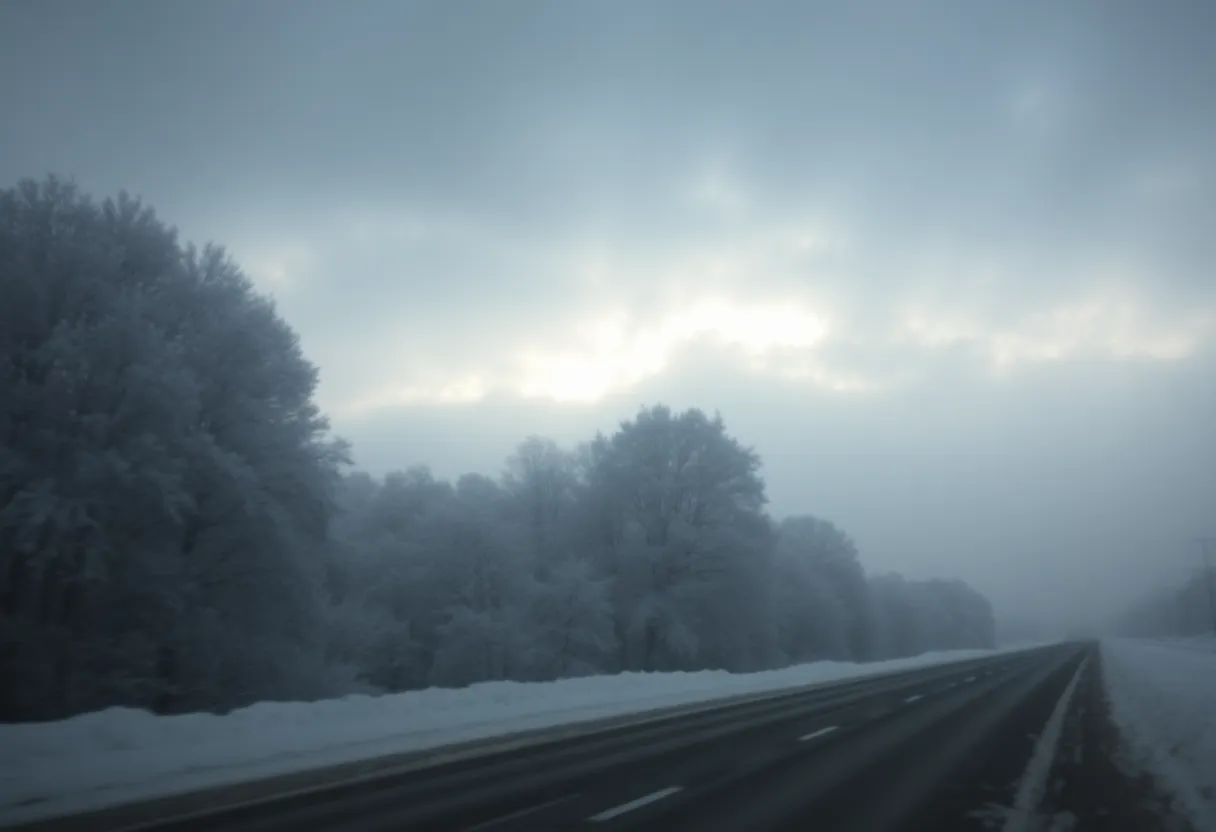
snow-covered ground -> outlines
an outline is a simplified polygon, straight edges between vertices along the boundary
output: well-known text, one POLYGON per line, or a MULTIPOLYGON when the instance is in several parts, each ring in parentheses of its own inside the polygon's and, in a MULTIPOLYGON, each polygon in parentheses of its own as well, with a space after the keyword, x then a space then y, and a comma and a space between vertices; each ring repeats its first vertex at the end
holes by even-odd
POLYGON ((1134 771, 1153 773, 1165 787, 1173 791, 1181 808, 1186 810, 1199 830, 1216 831, 1216 656, 1210 650, 1196 649, 1197 640, 1188 642, 1117 639, 1102 641, 1102 654, 1112 714, 1128 745, 1123 762, 1134 771))
POLYGON ((900 660, 871 663, 820 662, 747 675, 713 671, 689 673, 633 673, 541 683, 489 682, 462 689, 433 689, 386 696, 356 696, 311 703, 261 703, 222 716, 198 714, 162 717, 131 709, 111 709, 52 723, 0 725, 0 823, 11 823, 407 751, 421 750, 460 742, 734 696, 766 693, 798 686, 940 664, 1031 647, 1020 644, 995 651, 978 650, 937 652, 900 660))
POLYGON ((1186 649, 1204 652, 1216 652, 1216 636, 1209 634, 1197 636, 1180 637, 1172 639, 1165 639, 1159 640, 1163 643, 1186 649))

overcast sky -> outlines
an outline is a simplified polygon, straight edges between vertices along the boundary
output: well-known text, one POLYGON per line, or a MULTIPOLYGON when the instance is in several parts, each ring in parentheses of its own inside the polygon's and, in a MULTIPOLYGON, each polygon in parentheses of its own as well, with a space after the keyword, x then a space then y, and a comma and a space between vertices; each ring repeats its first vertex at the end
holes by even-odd
POLYGON ((857 539, 867 568, 968 579, 1007 613, 1021 612, 1068 624, 1101 613, 1199 563, 1193 537, 1216 529, 1216 5, 1209 2, 606 2, 324 2, 249 0, 6 1, 0 4, 0 182, 59 172, 99 196, 125 188, 145 198, 189 240, 222 242, 278 305, 321 370, 320 402, 363 466, 378 473, 424 461, 441 474, 497 472, 510 448, 531 432, 573 444, 655 402, 720 411, 732 433, 762 453, 773 513, 810 512, 837 521, 857 539))

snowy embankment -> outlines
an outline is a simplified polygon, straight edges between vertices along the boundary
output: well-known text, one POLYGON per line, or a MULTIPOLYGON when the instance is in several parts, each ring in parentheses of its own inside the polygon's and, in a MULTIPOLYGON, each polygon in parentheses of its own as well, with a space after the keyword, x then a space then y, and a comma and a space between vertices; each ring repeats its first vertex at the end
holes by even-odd
POLYGON ((402 752, 423 750, 455 743, 741 695, 767 693, 805 685, 928 666, 1023 649, 1033 644, 992 650, 940 651, 906 659, 862 664, 824 661, 750 675, 711 671, 684 673, 631 673, 539 683, 488 682, 461 689, 433 689, 381 696, 356 696, 311 703, 261 703, 223 715, 197 714, 163 717, 131 709, 110 709, 51 723, 0 725, 0 823, 28 820, 402 752))
POLYGON ((1195 647, 1202 642, 1191 640, 1185 642, 1114 639, 1103 641, 1101 647, 1107 687, 1113 717, 1127 745, 1123 762, 1134 773, 1151 773, 1161 785, 1173 792, 1181 809, 1188 813, 1198 830, 1216 830, 1216 653, 1195 647))
POLYGON ((1200 636, 1191 636, 1157 640, 1164 644, 1184 649, 1202 652, 1216 653, 1216 636, 1210 635, 1202 635, 1200 636))

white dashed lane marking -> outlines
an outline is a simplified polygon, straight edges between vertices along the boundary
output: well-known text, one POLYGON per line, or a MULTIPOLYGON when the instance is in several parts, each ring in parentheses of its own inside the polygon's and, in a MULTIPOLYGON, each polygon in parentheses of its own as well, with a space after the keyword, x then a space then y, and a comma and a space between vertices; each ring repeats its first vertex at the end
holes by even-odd
POLYGON ((604 811, 590 817, 589 820, 596 822, 605 822, 663 799, 675 794, 682 790, 682 786, 672 786, 652 793, 604 811))
POLYGON ((836 730, 838 726, 833 725, 822 728, 804 735, 799 738, 799 741, 809 741, 828 734, 836 730))
POLYGON ((544 810, 573 799, 580 796, 576 793, 561 797, 532 806, 465 828, 465 832, 475 832, 490 829, 494 827, 544 810))

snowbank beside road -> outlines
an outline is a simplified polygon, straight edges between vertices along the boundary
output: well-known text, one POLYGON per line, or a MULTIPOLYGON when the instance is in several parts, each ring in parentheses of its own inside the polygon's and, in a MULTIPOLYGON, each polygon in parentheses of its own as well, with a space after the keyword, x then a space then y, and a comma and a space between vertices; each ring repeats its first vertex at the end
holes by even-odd
POLYGON ((994 651, 978 650, 937 652, 906 659, 864 664, 819 662, 748 675, 713 671, 686 673, 634 673, 537 683, 488 682, 461 689, 432 689, 385 696, 357 696, 311 703, 261 703, 224 715, 196 714, 162 717, 131 709, 112 709, 51 723, 0 725, 0 823, 11 823, 407 751, 691 703, 940 664, 1028 648, 1024 645, 994 651))
POLYGON ((1101 650, 1112 715, 1128 746, 1126 763, 1135 771, 1153 774, 1163 786, 1172 791, 1199 829, 1216 831, 1216 655, 1191 645, 1141 640, 1119 639, 1102 641, 1101 650))
POLYGON ((1216 636, 1210 635, 1202 635, 1159 640, 1164 644, 1171 646, 1176 646, 1180 648, 1205 652, 1216 652, 1216 636))

